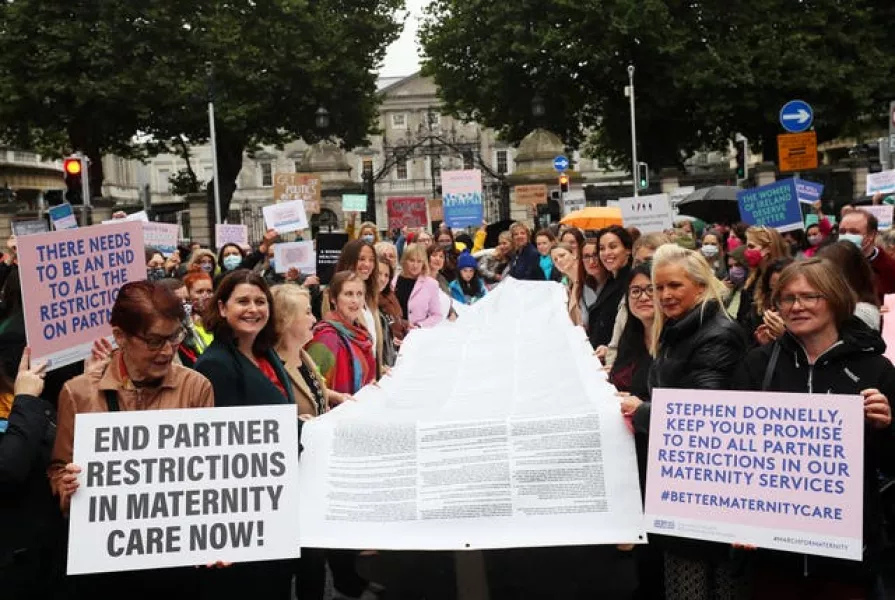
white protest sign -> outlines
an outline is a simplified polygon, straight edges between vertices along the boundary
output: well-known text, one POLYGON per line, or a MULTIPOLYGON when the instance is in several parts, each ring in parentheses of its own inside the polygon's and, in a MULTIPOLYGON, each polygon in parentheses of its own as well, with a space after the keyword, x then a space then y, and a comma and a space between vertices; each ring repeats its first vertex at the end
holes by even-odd
POLYGON ((563 194, 563 205, 564 217, 571 213, 585 208, 586 204, 585 194, 583 190, 573 190, 575 191, 570 191, 563 194))
POLYGON ((265 222, 268 229, 274 229, 280 234, 298 231, 308 228, 308 222, 303 200, 296 200, 272 205, 264 206, 262 210, 265 222))
POLYGON ((146 248, 154 248, 158 250, 165 256, 171 256, 177 249, 177 245, 179 237, 179 228, 177 224, 153 222, 143 222, 144 244, 146 248))
POLYGON ((300 242, 282 243, 277 243, 273 245, 275 265, 277 273, 285 273, 291 268, 295 268, 305 275, 316 273, 316 255, 313 242, 307 241, 300 242))
POLYGON ((869 173, 866 178, 866 195, 871 196, 877 193, 881 193, 885 194, 895 192, 895 170, 889 170, 876 173, 869 173))
POLYGON ((218 249, 229 243, 236 244, 240 246, 249 245, 248 238, 248 229, 246 225, 236 224, 217 224, 215 227, 215 238, 218 249))
POLYGON ((149 218, 147 212, 144 210, 143 210, 130 214, 123 218, 106 220, 102 221, 102 224, 113 224, 123 222, 130 222, 134 221, 145 222, 149 222, 149 218))
POLYGON ((52 225, 55 231, 61 231, 78 228, 78 224, 74 212, 72 205, 68 201, 59 205, 50 207, 48 211, 52 225))
POLYGON ((267 405, 246 407, 82 413, 76 417, 73 462, 82 468, 79 491, 71 498, 68 575, 203 565, 218 561, 243 562, 293 558, 299 556, 298 443, 296 410, 294 405, 267 405))
POLYGON ((673 227, 673 217, 668 194, 658 194, 629 198, 619 199, 624 227, 635 227, 644 233, 662 232, 673 227))
POLYGON ((884 205, 861 206, 857 207, 861 210, 874 215, 878 222, 878 230, 886 230, 891 228, 893 223, 893 209, 895 209, 895 205, 884 204, 884 205))

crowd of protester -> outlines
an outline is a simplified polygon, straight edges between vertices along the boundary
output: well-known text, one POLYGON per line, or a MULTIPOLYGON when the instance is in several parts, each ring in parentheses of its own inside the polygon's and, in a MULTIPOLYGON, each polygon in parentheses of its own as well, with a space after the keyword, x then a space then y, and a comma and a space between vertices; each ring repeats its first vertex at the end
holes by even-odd
MULTIPOLYGON (((302 559, 65 577, 66 518, 81 468, 72 461, 75 416, 82 413, 229 406, 294 404, 299 425, 336 407, 388 372, 409 332, 462 317, 462 307, 477 302, 508 278, 559 283, 569 292, 566 307, 571 322, 585 329, 599 364, 618 391, 621 412, 630 425, 637 452, 640 487, 645 489, 652 389, 663 388, 852 394, 863 396, 866 425, 864 456, 864 559, 854 562, 661 536, 633 549, 638 575, 637 598, 885 598, 880 581, 882 551, 887 543, 878 480, 890 472, 895 457, 889 400, 895 393, 895 369, 883 355, 884 295, 895 292, 895 253, 872 214, 846 206, 836 228, 817 206, 817 220, 801 234, 726 223, 701 226, 686 220, 668 232, 647 234, 615 225, 593 232, 555 225, 535 232, 519 221, 498 235, 494 248, 485 248, 485 226, 471 235, 447 229, 396 232, 387 240, 373 223, 363 223, 342 251, 332 279, 324 286, 315 275, 277 268, 273 255, 278 233, 270 230, 255 249, 227 243, 216 253, 196 243, 167 257, 153 247, 145 250, 147 280, 122 286, 110 316, 115 345, 99 339, 85 363, 47 372, 45 365, 33 364, 26 346, 15 242, 12 238, 0 269, 0 500, 5 518, 0 541, 0 581, 3 598, 144 598, 171 597, 323 599, 328 568, 339 597, 449 597, 453 584, 436 555, 408 554, 393 562, 412 585, 381 583, 359 566, 379 554, 374 551, 302 549, 302 559)), ((499 568, 513 568, 506 555, 494 554, 499 568)), ((493 598, 517 597, 493 588, 493 598)), ((509 578, 524 580, 527 572, 510 573, 509 578)))

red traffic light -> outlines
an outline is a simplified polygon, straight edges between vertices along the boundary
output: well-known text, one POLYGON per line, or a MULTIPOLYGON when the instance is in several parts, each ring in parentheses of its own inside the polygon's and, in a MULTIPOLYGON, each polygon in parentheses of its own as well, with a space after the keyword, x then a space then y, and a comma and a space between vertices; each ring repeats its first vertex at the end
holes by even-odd
POLYGON ((82 171, 82 167, 81 160, 76 158, 69 158, 64 160, 64 170, 66 174, 73 176, 80 175, 82 171))

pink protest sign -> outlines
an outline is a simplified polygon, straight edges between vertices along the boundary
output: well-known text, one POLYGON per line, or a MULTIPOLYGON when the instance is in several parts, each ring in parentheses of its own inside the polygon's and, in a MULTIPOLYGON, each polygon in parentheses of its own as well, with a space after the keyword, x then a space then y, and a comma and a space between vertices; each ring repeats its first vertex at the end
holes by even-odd
POLYGON ((861 561, 862 549, 864 412, 860 396, 657 389, 653 391, 650 433, 645 515, 647 532, 728 543, 739 543, 766 548, 861 561))
POLYGON ((49 361, 50 370, 82 360, 89 355, 92 343, 97 339, 112 334, 109 322, 111 310, 120 288, 126 283, 146 279, 142 222, 121 221, 121 223, 32 235, 18 239, 18 252, 27 339, 35 361, 49 361))
POLYGON ((884 305, 888 310, 882 317, 882 336, 886 344, 885 356, 895 365, 895 294, 890 294, 885 296, 884 301, 884 305))

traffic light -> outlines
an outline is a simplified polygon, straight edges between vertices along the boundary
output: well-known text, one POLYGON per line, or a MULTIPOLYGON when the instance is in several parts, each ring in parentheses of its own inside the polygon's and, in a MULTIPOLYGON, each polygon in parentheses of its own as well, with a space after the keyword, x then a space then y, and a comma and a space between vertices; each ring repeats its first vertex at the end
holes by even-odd
POLYGON ((559 176, 559 180, 560 192, 565 193, 569 191, 569 182, 570 180, 568 175, 564 174, 559 176))
POLYGON ((735 142, 736 148, 736 166, 737 178, 742 180, 748 178, 748 141, 744 138, 735 142))
POLYGON ((83 204, 83 185, 82 178, 85 174, 83 172, 83 164, 80 157, 71 157, 64 160, 64 180, 66 185, 65 200, 73 205, 79 205, 83 204))
POLYGON ((637 166, 637 174, 638 189, 643 190, 649 188, 649 173, 648 164, 644 162, 639 162, 637 166))

